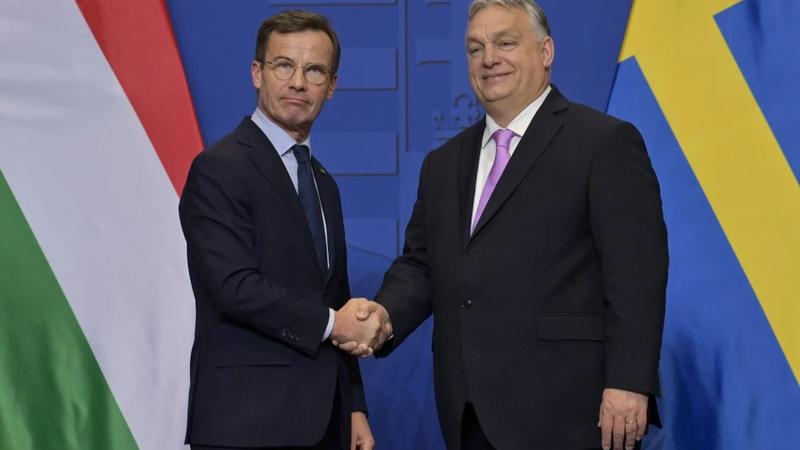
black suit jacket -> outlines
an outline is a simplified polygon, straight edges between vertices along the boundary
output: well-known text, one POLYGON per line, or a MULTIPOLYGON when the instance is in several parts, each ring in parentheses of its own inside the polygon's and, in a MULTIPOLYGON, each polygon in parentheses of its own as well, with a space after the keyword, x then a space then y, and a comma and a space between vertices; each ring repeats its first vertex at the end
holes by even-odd
POLYGON ((191 359, 191 380, 186 443, 227 446, 295 446, 316 444, 328 426, 337 385, 341 400, 341 432, 346 445, 350 436, 350 411, 366 411, 358 362, 321 340, 329 317, 328 307, 337 309, 350 297, 343 225, 339 194, 334 180, 316 160, 312 161, 326 220, 331 266, 326 276, 321 275, 306 217, 287 171, 273 146, 250 118, 245 118, 235 131, 195 158, 180 203, 180 217, 187 244, 189 270, 196 301, 196 327, 191 359))
POLYGON ((659 388, 657 371, 664 310, 667 267, 667 244, 658 183, 639 133, 633 126, 566 100, 554 87, 522 137, 471 237, 469 232, 483 119, 428 155, 422 165, 417 199, 407 228, 403 253, 388 270, 377 298, 389 310, 395 333, 383 351, 384 355, 398 345, 430 314, 434 315, 433 347, 435 387, 441 425, 448 448, 460 449, 460 422, 465 401, 472 402, 485 433, 500 450, 599 448, 598 414, 602 390, 607 386, 657 395, 659 388))

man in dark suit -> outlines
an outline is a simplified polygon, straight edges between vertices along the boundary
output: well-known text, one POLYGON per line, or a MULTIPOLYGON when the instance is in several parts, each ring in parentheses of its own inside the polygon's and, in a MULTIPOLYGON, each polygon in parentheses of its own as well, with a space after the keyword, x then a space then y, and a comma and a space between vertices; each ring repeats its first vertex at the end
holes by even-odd
MULTIPOLYGON (((378 355, 391 351, 430 315, 434 315, 433 348, 436 397, 442 431, 449 449, 568 450, 595 448, 633 449, 644 433, 653 396, 659 394, 658 367, 667 271, 667 246, 658 183, 639 133, 633 126, 567 100, 549 81, 555 49, 544 13, 532 0, 474 0, 470 8, 466 43, 471 85, 488 115, 428 155, 422 165, 417 199, 406 230, 404 252, 388 270, 376 300, 386 308, 375 311, 385 321, 391 318, 394 334, 378 355)), ((374 307, 363 305, 360 317, 374 307)))
POLYGON ((367 421, 363 388, 357 360, 326 342, 329 338, 373 344, 380 325, 377 318, 361 322, 354 317, 358 299, 350 301, 345 241, 339 194, 334 180, 310 154, 310 127, 335 89, 340 50, 338 40, 325 17, 302 11, 287 11, 265 20, 258 33, 255 58, 251 68, 253 84, 258 91, 258 107, 234 131, 202 153, 193 162, 180 205, 180 217, 187 243, 189 270, 196 301, 196 332, 191 357, 191 381, 186 440, 195 450, 244 448, 373 449, 374 443, 367 421))

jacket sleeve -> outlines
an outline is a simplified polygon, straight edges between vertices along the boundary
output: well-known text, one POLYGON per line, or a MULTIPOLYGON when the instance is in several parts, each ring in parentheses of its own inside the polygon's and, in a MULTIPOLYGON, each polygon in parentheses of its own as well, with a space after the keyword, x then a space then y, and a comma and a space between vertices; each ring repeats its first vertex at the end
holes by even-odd
POLYGON ((659 395, 658 367, 664 316, 668 261, 666 228, 663 219, 659 185, 640 134, 631 124, 619 122, 606 136, 594 153, 589 180, 589 207, 591 231, 599 254, 606 305, 605 386, 655 395, 659 395))
POLYGON ((428 198, 426 191, 426 181, 429 177, 431 153, 424 160, 421 170, 417 196, 410 219, 406 228, 403 252, 393 263, 385 274, 382 285, 376 297, 376 301, 382 304, 389 313, 393 328, 393 337, 387 341, 377 356, 386 356, 398 346, 423 322, 432 314, 429 292, 430 281, 429 277, 427 237, 426 202, 428 198))

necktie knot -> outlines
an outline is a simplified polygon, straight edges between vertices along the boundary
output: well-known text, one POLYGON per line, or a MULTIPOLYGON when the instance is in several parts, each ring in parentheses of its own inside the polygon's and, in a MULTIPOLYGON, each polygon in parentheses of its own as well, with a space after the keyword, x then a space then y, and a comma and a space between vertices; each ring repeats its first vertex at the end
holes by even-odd
POLYGON ((310 159, 310 150, 308 146, 299 144, 295 144, 297 145, 292 146, 292 150, 296 159, 300 163, 307 163, 310 159))
POLYGON ((514 132, 508 129, 499 129, 493 133, 492 138, 495 142, 498 149, 504 149, 509 152, 509 146, 511 139, 515 136, 514 132))

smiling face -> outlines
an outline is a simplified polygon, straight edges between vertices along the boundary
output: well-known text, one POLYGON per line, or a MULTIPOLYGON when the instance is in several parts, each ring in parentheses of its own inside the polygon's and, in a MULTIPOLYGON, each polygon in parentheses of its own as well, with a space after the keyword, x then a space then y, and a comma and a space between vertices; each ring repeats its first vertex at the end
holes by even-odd
POLYGON ((520 8, 506 8, 499 6, 489 6, 479 11, 469 23, 466 41, 470 82, 477 97, 488 114, 502 126, 506 126, 517 114, 541 94, 549 83, 549 68, 553 62, 554 52, 553 40, 549 37, 540 37, 534 30, 524 9, 520 8))
POLYGON ((289 80, 280 80, 269 65, 255 60, 251 67, 252 82, 259 91, 258 96, 259 107, 268 117, 300 142, 308 137, 313 122, 319 114, 325 101, 332 98, 336 83, 336 75, 329 75, 321 85, 312 84, 305 80, 302 69, 313 65, 329 71, 332 63, 333 45, 330 38, 322 31, 309 30, 300 32, 284 33, 273 32, 269 36, 263 59, 267 61, 284 61, 298 66, 293 75, 289 80))

